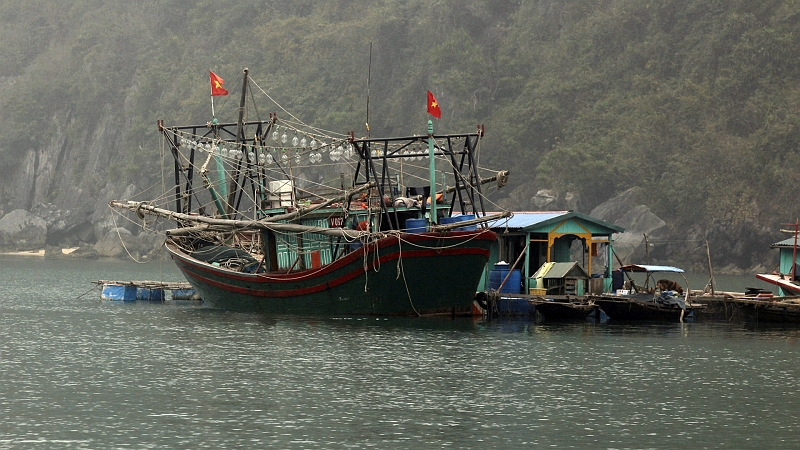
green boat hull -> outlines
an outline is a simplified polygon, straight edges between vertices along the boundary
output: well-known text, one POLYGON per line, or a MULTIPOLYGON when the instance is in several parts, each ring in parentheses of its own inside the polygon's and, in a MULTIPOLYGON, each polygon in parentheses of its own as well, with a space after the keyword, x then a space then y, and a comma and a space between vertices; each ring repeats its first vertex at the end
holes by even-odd
POLYGON ((243 273, 212 265, 193 258, 178 247, 168 243, 167 247, 177 265, 208 306, 227 310, 256 311, 281 314, 340 315, 410 315, 471 314, 474 296, 489 257, 490 248, 497 236, 490 230, 441 232, 438 233, 400 234, 383 238, 319 268, 287 273, 243 273))

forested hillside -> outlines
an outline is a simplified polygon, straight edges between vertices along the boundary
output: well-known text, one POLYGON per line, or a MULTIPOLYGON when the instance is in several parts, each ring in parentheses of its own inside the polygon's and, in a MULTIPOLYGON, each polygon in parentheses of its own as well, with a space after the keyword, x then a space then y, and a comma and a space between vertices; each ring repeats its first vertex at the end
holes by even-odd
MULTIPOLYGON (((587 213, 600 203, 632 187, 640 187, 637 202, 646 205, 675 230, 686 229, 737 250, 719 249, 731 262, 747 268, 763 257, 779 226, 800 214, 794 177, 800 167, 800 2, 791 0, 496 0, 314 1, 310 0, 238 1, 3 0, 0 9, 0 212, 47 203, 83 211, 96 219, 104 193, 118 192, 131 183, 144 190, 161 176, 160 144, 155 121, 205 123, 210 117, 208 69, 220 74, 234 93, 244 67, 267 93, 304 121, 332 131, 365 133, 370 47, 369 123, 372 135, 425 133, 425 90, 434 91, 444 111, 436 130, 444 132, 473 131, 478 123, 487 125, 482 165, 512 170, 511 186, 495 198, 514 208, 531 210, 530 193, 547 188, 572 197, 577 209, 587 213)), ((216 104, 218 114, 234 110, 237 96, 230 96, 216 104)))

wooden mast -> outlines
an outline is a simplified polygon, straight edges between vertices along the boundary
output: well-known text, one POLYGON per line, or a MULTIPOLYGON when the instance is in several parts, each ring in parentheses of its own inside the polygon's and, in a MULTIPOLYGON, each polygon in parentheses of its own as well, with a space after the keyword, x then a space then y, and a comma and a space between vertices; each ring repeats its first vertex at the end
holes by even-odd
MULTIPOLYGON (((244 112, 247 88, 248 68, 244 68, 243 73, 242 88, 240 100, 238 121, 237 122, 237 131, 235 140, 236 146, 240 145, 245 141, 243 133, 244 122, 244 112)), ((233 212, 233 205, 235 204, 239 174, 241 166, 241 159, 237 161, 236 166, 233 172, 229 186, 227 212, 229 217, 231 217, 233 212)))

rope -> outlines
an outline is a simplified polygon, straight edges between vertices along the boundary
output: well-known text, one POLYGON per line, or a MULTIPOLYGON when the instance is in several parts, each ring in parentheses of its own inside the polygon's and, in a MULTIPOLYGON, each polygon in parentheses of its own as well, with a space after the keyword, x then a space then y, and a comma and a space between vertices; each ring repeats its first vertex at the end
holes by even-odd
POLYGON ((409 302, 412 309, 418 317, 421 315, 413 303, 407 281, 404 271, 402 252, 402 240, 400 239, 400 235, 398 232, 397 236, 398 240, 399 254, 397 268, 397 274, 396 281, 402 273, 403 280, 409 302))
POLYGON ((119 231, 119 228, 116 222, 116 216, 118 213, 117 211, 113 211, 116 213, 111 215, 114 226, 120 242, 123 248, 129 257, 138 264, 147 264, 159 258, 155 257, 159 256, 163 248, 163 243, 159 248, 159 249, 154 258, 153 258, 148 261, 140 261, 135 258, 130 252, 124 242, 119 231))
POLYGON ((101 285, 95 285, 90 289, 79 296, 75 300, 80 299, 89 293, 95 290, 100 288, 101 285))

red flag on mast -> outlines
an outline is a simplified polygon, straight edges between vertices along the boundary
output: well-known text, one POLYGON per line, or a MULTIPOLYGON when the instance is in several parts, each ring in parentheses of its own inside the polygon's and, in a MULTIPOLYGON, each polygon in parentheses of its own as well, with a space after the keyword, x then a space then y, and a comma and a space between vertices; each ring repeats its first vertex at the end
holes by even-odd
POLYGON ((223 88, 224 80, 213 72, 210 70, 211 92, 211 96, 223 96, 228 95, 228 91, 223 88))
POLYGON ((433 116, 437 118, 441 118, 441 110, 438 103, 435 98, 433 94, 429 91, 427 93, 428 100, 427 98, 427 112, 433 116))

